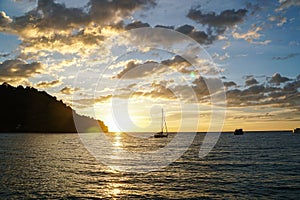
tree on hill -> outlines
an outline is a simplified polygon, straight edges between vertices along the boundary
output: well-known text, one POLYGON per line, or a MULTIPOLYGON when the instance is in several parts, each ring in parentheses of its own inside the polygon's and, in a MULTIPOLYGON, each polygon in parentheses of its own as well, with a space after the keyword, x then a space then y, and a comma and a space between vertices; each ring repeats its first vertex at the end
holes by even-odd
POLYGON ((73 118, 73 114, 80 120, 82 128, 85 130, 92 130, 92 126, 99 125, 104 132, 108 131, 107 127, 102 121, 79 115, 68 106, 61 101, 43 91, 42 92, 30 87, 23 88, 22 86, 14 87, 4 82, 0 87, 0 108, 1 112, 0 119, 0 132, 31 132, 52 133, 56 133, 77 132, 73 118))

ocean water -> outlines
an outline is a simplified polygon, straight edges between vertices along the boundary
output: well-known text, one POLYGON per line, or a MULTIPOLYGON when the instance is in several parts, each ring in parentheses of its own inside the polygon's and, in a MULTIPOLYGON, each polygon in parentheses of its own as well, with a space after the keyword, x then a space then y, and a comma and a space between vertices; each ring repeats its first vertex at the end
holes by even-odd
MULTIPOLYGON (((300 199, 300 134, 296 135, 290 133, 271 132, 267 133, 246 133, 240 137, 227 133, 222 134, 213 150, 205 158, 199 158, 198 154, 204 134, 198 133, 191 146, 180 158, 166 167, 158 170, 146 173, 138 173, 114 171, 97 160, 87 151, 77 134, 0 134, 0 199, 300 199)), ((149 139, 131 140, 130 136, 112 132, 109 136, 116 146, 129 150, 142 152, 161 148, 173 138, 149 139)))

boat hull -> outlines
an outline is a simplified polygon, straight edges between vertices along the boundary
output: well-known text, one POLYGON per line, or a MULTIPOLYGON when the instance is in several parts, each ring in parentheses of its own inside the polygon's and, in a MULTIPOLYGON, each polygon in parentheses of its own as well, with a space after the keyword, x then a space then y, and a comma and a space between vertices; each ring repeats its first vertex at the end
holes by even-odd
POLYGON ((154 138, 161 138, 168 137, 168 135, 163 134, 159 135, 161 134, 156 134, 158 135, 154 135, 154 138))
POLYGON ((300 133, 300 128, 297 128, 293 130, 293 133, 300 133))
POLYGON ((243 129, 237 129, 234 131, 234 135, 243 135, 244 133, 243 129))

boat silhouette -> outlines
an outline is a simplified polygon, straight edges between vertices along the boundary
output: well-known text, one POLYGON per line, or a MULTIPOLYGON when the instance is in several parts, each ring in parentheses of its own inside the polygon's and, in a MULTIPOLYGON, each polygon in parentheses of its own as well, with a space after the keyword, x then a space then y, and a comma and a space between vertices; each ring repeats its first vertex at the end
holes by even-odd
POLYGON ((293 133, 300 133, 300 128, 295 128, 293 131, 293 133))
POLYGON ((161 127, 161 131, 154 134, 154 138, 161 138, 168 137, 168 131, 166 122, 164 114, 164 110, 162 108, 162 116, 161 127), (164 131, 165 128, 165 133, 164 131))
POLYGON ((234 134, 235 135, 243 135, 244 133, 243 129, 235 129, 234 134))

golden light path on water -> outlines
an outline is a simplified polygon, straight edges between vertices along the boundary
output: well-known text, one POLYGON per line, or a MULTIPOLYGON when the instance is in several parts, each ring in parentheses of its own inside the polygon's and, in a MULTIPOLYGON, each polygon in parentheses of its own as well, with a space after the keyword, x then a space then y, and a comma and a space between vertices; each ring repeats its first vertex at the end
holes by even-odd
POLYGON ((121 138, 121 134, 123 133, 119 132, 115 132, 115 134, 113 138, 113 146, 119 149, 122 148, 123 144, 122 146, 121 138))

